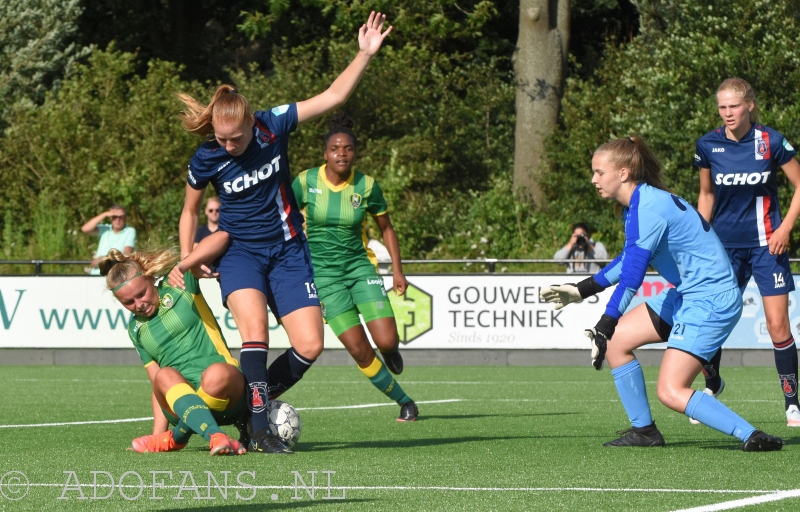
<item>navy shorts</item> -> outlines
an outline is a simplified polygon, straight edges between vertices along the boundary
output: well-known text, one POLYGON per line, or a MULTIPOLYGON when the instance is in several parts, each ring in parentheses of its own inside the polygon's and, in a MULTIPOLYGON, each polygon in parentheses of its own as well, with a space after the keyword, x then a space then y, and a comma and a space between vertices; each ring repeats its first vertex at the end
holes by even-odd
POLYGON ((788 252, 778 255, 771 255, 767 246, 754 248, 727 248, 726 250, 738 282, 740 289, 743 294, 751 276, 753 277, 758 287, 761 296, 773 296, 784 295, 796 289, 790 267, 788 252))
POLYGON ((232 292, 242 289, 256 289, 266 296, 269 306, 279 318, 304 307, 320 305, 315 285, 311 259, 306 240, 300 237, 295 238, 277 245, 265 246, 234 241, 223 256, 217 269, 220 274, 220 282, 223 304, 227 308, 227 298, 232 292))

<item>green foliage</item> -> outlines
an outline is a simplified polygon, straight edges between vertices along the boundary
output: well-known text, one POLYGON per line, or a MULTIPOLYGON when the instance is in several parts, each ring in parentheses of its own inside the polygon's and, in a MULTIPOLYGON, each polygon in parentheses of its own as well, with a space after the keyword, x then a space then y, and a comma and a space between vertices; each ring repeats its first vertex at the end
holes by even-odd
POLYGON ((105 48, 112 42, 122 51, 138 54, 136 66, 137 75, 147 73, 147 63, 153 60, 165 60, 181 66, 181 76, 185 79, 225 81, 228 75, 226 68, 233 66, 244 66, 251 62, 260 62, 267 66, 270 61, 270 44, 266 42, 253 43, 235 28, 242 10, 254 5, 254 0, 111 0, 89 1, 83 0, 82 4, 83 12, 78 21, 79 33, 78 40, 81 44, 105 48))
MULTIPOLYGON (((0 202, 10 211, 12 228, 21 231, 25 238, 45 235, 35 217, 30 214, 46 203, 52 211, 64 211, 59 220, 67 229, 77 229, 87 220, 112 204, 118 203, 129 207, 129 222, 140 230, 139 241, 162 245, 177 235, 177 221, 182 207, 185 178, 184 167, 198 141, 183 130, 176 116, 178 108, 174 93, 178 91, 197 92, 197 86, 180 82, 177 78, 178 69, 172 64, 156 61, 151 62, 147 76, 142 78, 131 74, 134 63, 134 55, 111 50, 94 52, 87 65, 79 65, 58 91, 49 94, 41 108, 18 107, 11 114, 0 154, 0 164, 8 182, 20 185, 0 189, 0 202)), ((88 258, 89 250, 75 251, 75 247, 55 241, 50 245, 41 242, 35 249, 37 257, 59 254, 77 259, 88 258)), ((10 222, 6 216, 4 233, 10 222)))
MULTIPOLYGON (((3 120, 9 124, 0 151, 0 163, 10 183, 22 184, 0 190, 0 200, 8 213, 1 220, 5 258, 30 258, 59 254, 66 259, 88 259, 96 239, 70 233, 113 202, 129 206, 129 222, 139 230, 139 245, 164 245, 174 242, 185 186, 184 167, 200 140, 184 132, 176 118, 180 107, 173 93, 181 90, 207 102, 220 77, 227 74, 257 109, 305 99, 322 92, 355 56, 357 32, 372 10, 386 12, 393 31, 346 107, 359 137, 357 168, 376 177, 384 190, 405 258, 550 257, 576 219, 537 212, 510 191, 513 152, 514 89, 511 59, 516 35, 518 3, 482 0, 430 1, 261 0, 255 3, 235 2, 222 8, 207 0, 196 3, 196 16, 181 16, 187 1, 169 0, 145 9, 143 1, 114 1, 85 5, 79 40, 89 45, 115 38, 119 43, 95 54, 66 77, 61 88, 43 96, 49 81, 39 81, 39 104, 27 102, 8 110, 3 120), (64 216, 41 223, 37 212, 43 203, 64 216), (230 25, 232 12, 250 9, 240 17, 240 35, 230 25), (67 231, 42 231, 45 222, 62 223, 67 231), (201 84, 180 78, 199 75, 214 80, 201 84), (130 53, 141 44, 142 54, 130 53), (242 35, 254 39, 243 45, 242 35), (36 242, 47 235, 55 240, 36 242)), ((293 173, 320 164, 328 118, 306 122, 290 140, 293 173)), ((78 12, 76 2, 67 2, 58 17, 63 24, 60 39, 44 39, 55 48, 64 48, 78 12)), ((577 1, 576 13, 587 20, 610 15, 615 2, 577 1)), ((50 56, 62 65, 74 48, 50 56)), ((30 52, 20 62, 36 62, 30 52)), ((22 5, 13 0, 2 7, 22 5)))
MULTIPOLYGON (((390 3, 305 0, 301 2, 269 2, 266 12, 248 14, 243 25, 251 36, 280 33, 290 26, 300 29, 308 18, 298 6, 317 9, 326 16, 328 39, 316 37, 275 52, 267 81, 255 70, 233 75, 238 88, 257 106, 262 107, 303 99, 323 91, 350 61, 357 50, 356 34, 371 10, 387 12, 394 29, 345 107, 349 116, 353 118, 360 148, 356 168, 375 177, 386 193, 394 226, 400 238, 404 258, 424 258, 443 241, 459 236, 475 198, 490 189, 493 177, 510 176, 513 155, 514 91, 509 58, 512 49, 507 40, 481 38, 487 23, 498 14, 492 2, 465 2, 460 10, 451 1, 390 3)), ((291 140, 290 149, 294 174, 321 163, 323 134, 327 131, 327 117, 304 124, 291 140)))
MULTIPOLYGON (((513 89, 509 58, 493 56, 478 36, 481 25, 495 13, 485 1, 476 3, 472 14, 442 7, 427 13, 440 16, 436 31, 423 38, 428 29, 418 27, 406 34, 397 28, 347 104, 347 113, 354 119, 359 140, 358 168, 376 177, 386 190, 393 221, 401 239, 404 258, 423 258, 443 240, 458 236, 475 198, 491 187, 493 177, 507 176, 511 165, 513 138, 513 89), (471 51, 447 52, 458 41, 471 51)), ((139 244, 163 244, 175 239, 185 186, 184 167, 200 140, 184 132, 176 117, 180 106, 173 93, 182 90, 206 102, 216 85, 181 82, 179 66, 151 59, 145 76, 136 74, 136 55, 111 49, 95 52, 86 64, 80 65, 39 108, 15 108, 0 156, 0 165, 10 170, 9 178, 27 186, 0 191, 0 200, 10 209, 14 228, 30 236, 35 228, 26 212, 34 211, 42 194, 49 197, 54 208, 64 205, 69 225, 77 227, 112 203, 130 207, 129 223, 139 230, 139 244)), ((306 99, 322 92, 349 63, 357 51, 357 32, 371 7, 351 6, 339 1, 319 11, 329 14, 331 38, 307 37, 310 42, 286 48, 275 47, 271 70, 230 71, 234 82, 257 109, 306 99)), ((321 164, 323 134, 327 131, 327 117, 304 124, 290 140, 293 173, 321 164)), ((401 10, 406 20, 420 15, 412 9, 401 10)), ((88 257, 87 250, 71 257, 88 257)))
MULTIPOLYGON (((545 213, 538 211, 523 197, 514 195, 510 176, 502 176, 492 180, 490 189, 482 193, 472 192, 467 210, 457 225, 457 231, 451 236, 444 238, 431 252, 432 259, 476 259, 485 258, 508 259, 548 259, 553 257, 554 249, 562 244, 563 233, 569 229, 569 223, 559 220, 551 220, 545 213)), ((472 268, 470 264, 466 264, 460 270, 465 271, 487 271, 488 266, 482 263, 472 268)), ((496 271, 505 271, 504 267, 499 267, 496 271)))
MULTIPOLYGON (((561 122, 564 128, 554 134, 549 157, 557 164, 557 171, 548 176, 545 187, 551 210, 567 218, 584 220, 598 229, 612 252, 621 249, 620 224, 611 214, 611 206, 599 198, 590 182, 590 157, 596 147, 612 138, 634 134, 642 136, 658 155, 665 171, 667 184, 680 195, 695 203, 699 188, 696 169, 692 164, 696 139, 722 123, 716 113, 715 92, 721 80, 731 76, 743 77, 754 86, 761 106, 761 121, 785 134, 790 141, 800 141, 800 129, 795 122, 800 112, 800 93, 796 86, 800 78, 800 55, 793 50, 800 35, 797 0, 774 2, 748 0, 695 2, 688 0, 652 0, 637 2, 642 16, 641 35, 623 46, 609 46, 606 58, 590 80, 568 79, 562 106, 561 122)), ((781 185, 780 198, 785 211, 793 192, 786 179, 778 178, 781 185)), ((800 234, 795 234, 795 248, 800 234)))
POLYGON ((77 27, 76 21, 81 12, 80 0, 4 0, 0 5, 0 126, 9 106, 15 104, 31 105, 42 101, 46 92, 76 59, 87 54, 88 48, 80 48, 74 43, 77 27))

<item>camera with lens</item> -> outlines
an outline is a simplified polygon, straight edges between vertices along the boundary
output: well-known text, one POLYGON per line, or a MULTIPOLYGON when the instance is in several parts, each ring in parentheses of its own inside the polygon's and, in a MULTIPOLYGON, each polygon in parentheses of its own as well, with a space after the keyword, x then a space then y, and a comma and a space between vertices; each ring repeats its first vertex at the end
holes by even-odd
POLYGON ((575 248, 580 251, 587 252, 589 247, 588 237, 584 234, 578 234, 575 244, 575 248))

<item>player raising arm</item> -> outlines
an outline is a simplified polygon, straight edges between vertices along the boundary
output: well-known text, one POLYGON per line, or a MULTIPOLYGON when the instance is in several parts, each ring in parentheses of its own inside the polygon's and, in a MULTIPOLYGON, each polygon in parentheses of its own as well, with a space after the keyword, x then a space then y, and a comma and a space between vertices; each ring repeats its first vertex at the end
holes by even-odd
POLYGON ((622 404, 632 425, 620 438, 607 442, 603 446, 663 446, 665 442, 652 417, 647 397, 643 371, 632 350, 647 344, 667 341, 657 383, 657 396, 664 405, 742 441, 744 451, 769 451, 781 449, 784 440, 762 433, 713 397, 690 387, 695 378, 732 331, 742 313, 742 302, 735 276, 719 240, 708 224, 687 201, 669 192, 663 184, 661 166, 648 146, 638 136, 612 140, 599 147, 592 158, 592 181, 601 197, 615 200, 622 206, 626 240, 623 252, 600 272, 576 285, 555 285, 542 296, 558 308, 588 297, 618 283, 599 322, 586 332, 592 343, 592 365, 599 370, 607 356, 622 404), (674 286, 625 313, 627 307, 642 283, 648 266, 655 268, 661 276, 674 286))
POLYGON ((246 98, 230 85, 219 86, 207 106, 186 94, 178 95, 184 105, 183 124, 185 129, 207 138, 190 161, 180 228, 181 256, 186 258, 192 250, 204 190, 211 184, 220 200, 219 229, 230 234, 230 245, 218 264, 223 304, 230 310, 242 338, 241 366, 247 380, 253 435, 247 451, 263 453, 285 453, 287 448, 269 432, 266 394, 275 398, 301 380, 323 349, 322 317, 306 240, 302 228, 303 219, 292 193, 288 151, 289 135, 302 123, 333 110, 346 102, 392 27, 384 29, 385 15, 373 12, 358 33, 359 51, 348 66, 325 91, 309 99, 254 112, 246 98), (269 340, 268 309, 272 309, 285 328, 291 347, 277 357, 267 370, 269 340))

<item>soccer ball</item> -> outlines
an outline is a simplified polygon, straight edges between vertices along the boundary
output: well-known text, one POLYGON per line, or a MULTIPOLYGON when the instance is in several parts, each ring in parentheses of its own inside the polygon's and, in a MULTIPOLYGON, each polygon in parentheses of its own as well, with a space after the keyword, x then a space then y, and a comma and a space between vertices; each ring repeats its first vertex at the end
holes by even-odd
POLYGON ((272 434, 278 437, 286 446, 290 448, 294 446, 300 437, 302 426, 300 418, 296 410, 289 404, 285 402, 277 400, 270 400, 268 404, 269 428, 272 434))

